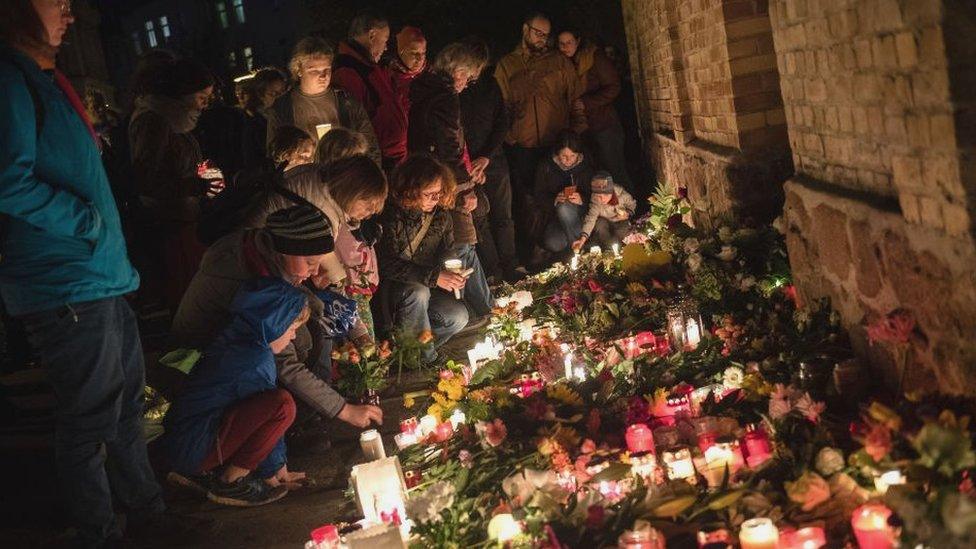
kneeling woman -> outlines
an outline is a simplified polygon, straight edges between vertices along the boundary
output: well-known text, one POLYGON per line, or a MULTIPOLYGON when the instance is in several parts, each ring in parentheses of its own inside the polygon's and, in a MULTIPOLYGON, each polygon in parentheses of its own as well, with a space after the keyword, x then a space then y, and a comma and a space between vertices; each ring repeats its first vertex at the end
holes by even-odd
POLYGON ((173 468, 170 478, 178 483, 205 493, 210 500, 231 506, 254 506, 269 503, 286 495, 287 489, 281 484, 301 481, 305 474, 288 472, 283 435, 295 418, 295 402, 286 390, 278 388, 274 354, 282 351, 295 337, 296 331, 310 316, 306 293, 281 279, 264 277, 246 283, 236 296, 231 308, 232 320, 205 352, 204 358, 191 372, 185 389, 175 401, 164 419, 165 433, 162 441, 173 468))

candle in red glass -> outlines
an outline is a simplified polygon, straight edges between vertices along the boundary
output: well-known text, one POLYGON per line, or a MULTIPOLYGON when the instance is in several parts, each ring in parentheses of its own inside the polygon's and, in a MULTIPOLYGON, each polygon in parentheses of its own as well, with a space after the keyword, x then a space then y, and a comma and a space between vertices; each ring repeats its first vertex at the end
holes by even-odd
POLYGON ((780 549, 819 549, 826 544, 826 536, 823 527, 803 527, 798 530, 787 532, 782 535, 780 541, 780 549))
POLYGON ((868 503, 856 509, 852 516, 851 523, 860 549, 890 549, 894 547, 895 536, 887 522, 892 512, 889 508, 880 503, 868 503))
POLYGON ((654 440, 652 430, 645 424, 640 423, 629 426, 625 434, 628 450, 632 453, 654 452, 654 440))
POLYGON ((763 428, 752 424, 747 427, 747 432, 743 439, 743 444, 745 451, 747 462, 750 467, 757 467, 772 457, 772 447, 768 435, 763 428))
POLYGON ((403 420, 400 423, 400 428, 402 433, 408 434, 412 434, 416 435, 419 427, 418 419, 414 416, 403 420))

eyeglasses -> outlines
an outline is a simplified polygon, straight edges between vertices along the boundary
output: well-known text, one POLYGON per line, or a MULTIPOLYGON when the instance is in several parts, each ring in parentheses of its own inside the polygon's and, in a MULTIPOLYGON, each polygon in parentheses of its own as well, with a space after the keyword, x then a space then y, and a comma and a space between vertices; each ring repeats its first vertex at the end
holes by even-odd
POLYGON ((421 193, 422 198, 429 200, 438 200, 442 198, 445 194, 443 190, 435 191, 425 192, 421 193))
POLYGON ((54 0, 53 4, 57 6, 63 16, 66 16, 72 14, 72 0, 54 0))
POLYGON ((532 32, 536 36, 544 40, 548 40, 550 36, 550 32, 545 32, 532 26, 533 25, 528 25, 528 27, 532 32))

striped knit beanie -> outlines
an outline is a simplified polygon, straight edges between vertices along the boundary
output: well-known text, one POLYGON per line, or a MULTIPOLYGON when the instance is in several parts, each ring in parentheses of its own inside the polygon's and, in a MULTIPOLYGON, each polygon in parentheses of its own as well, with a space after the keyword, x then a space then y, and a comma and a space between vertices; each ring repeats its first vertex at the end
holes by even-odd
POLYGON ((333 232, 329 221, 322 211, 308 204, 300 204, 273 212, 267 217, 265 229, 271 237, 273 247, 276 252, 287 255, 298 256, 308 256, 321 255, 333 252, 334 248, 333 232))

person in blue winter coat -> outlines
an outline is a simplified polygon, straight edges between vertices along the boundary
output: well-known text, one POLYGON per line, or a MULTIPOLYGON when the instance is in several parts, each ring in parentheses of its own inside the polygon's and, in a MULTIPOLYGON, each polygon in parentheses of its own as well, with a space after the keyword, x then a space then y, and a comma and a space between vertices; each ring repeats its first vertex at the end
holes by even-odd
POLYGON ((59 491, 76 538, 71 542, 84 547, 100 547, 123 539, 152 539, 165 530, 171 541, 181 535, 192 535, 191 522, 168 515, 148 459, 142 428, 145 369, 136 317, 123 296, 139 287, 139 278, 129 261, 118 214, 91 123, 81 100, 66 77, 55 68, 55 56, 69 25, 74 21, 69 1, 7 0, 0 2, 0 294, 9 314, 20 320, 39 355, 58 401, 54 442, 59 491), (125 511, 125 533, 116 514, 125 511))
POLYGON ((301 481, 305 474, 287 471, 284 434, 295 418, 295 403, 290 393, 277 387, 277 374, 274 356, 294 339, 296 331, 310 316, 307 293, 277 277, 261 277, 244 284, 231 305, 232 320, 204 353, 204 357, 191 372, 185 388, 173 403, 164 420, 165 433, 161 443, 172 465, 171 481, 206 494, 211 501, 232 506, 253 506, 266 504, 284 497, 288 491, 284 485, 301 481))

